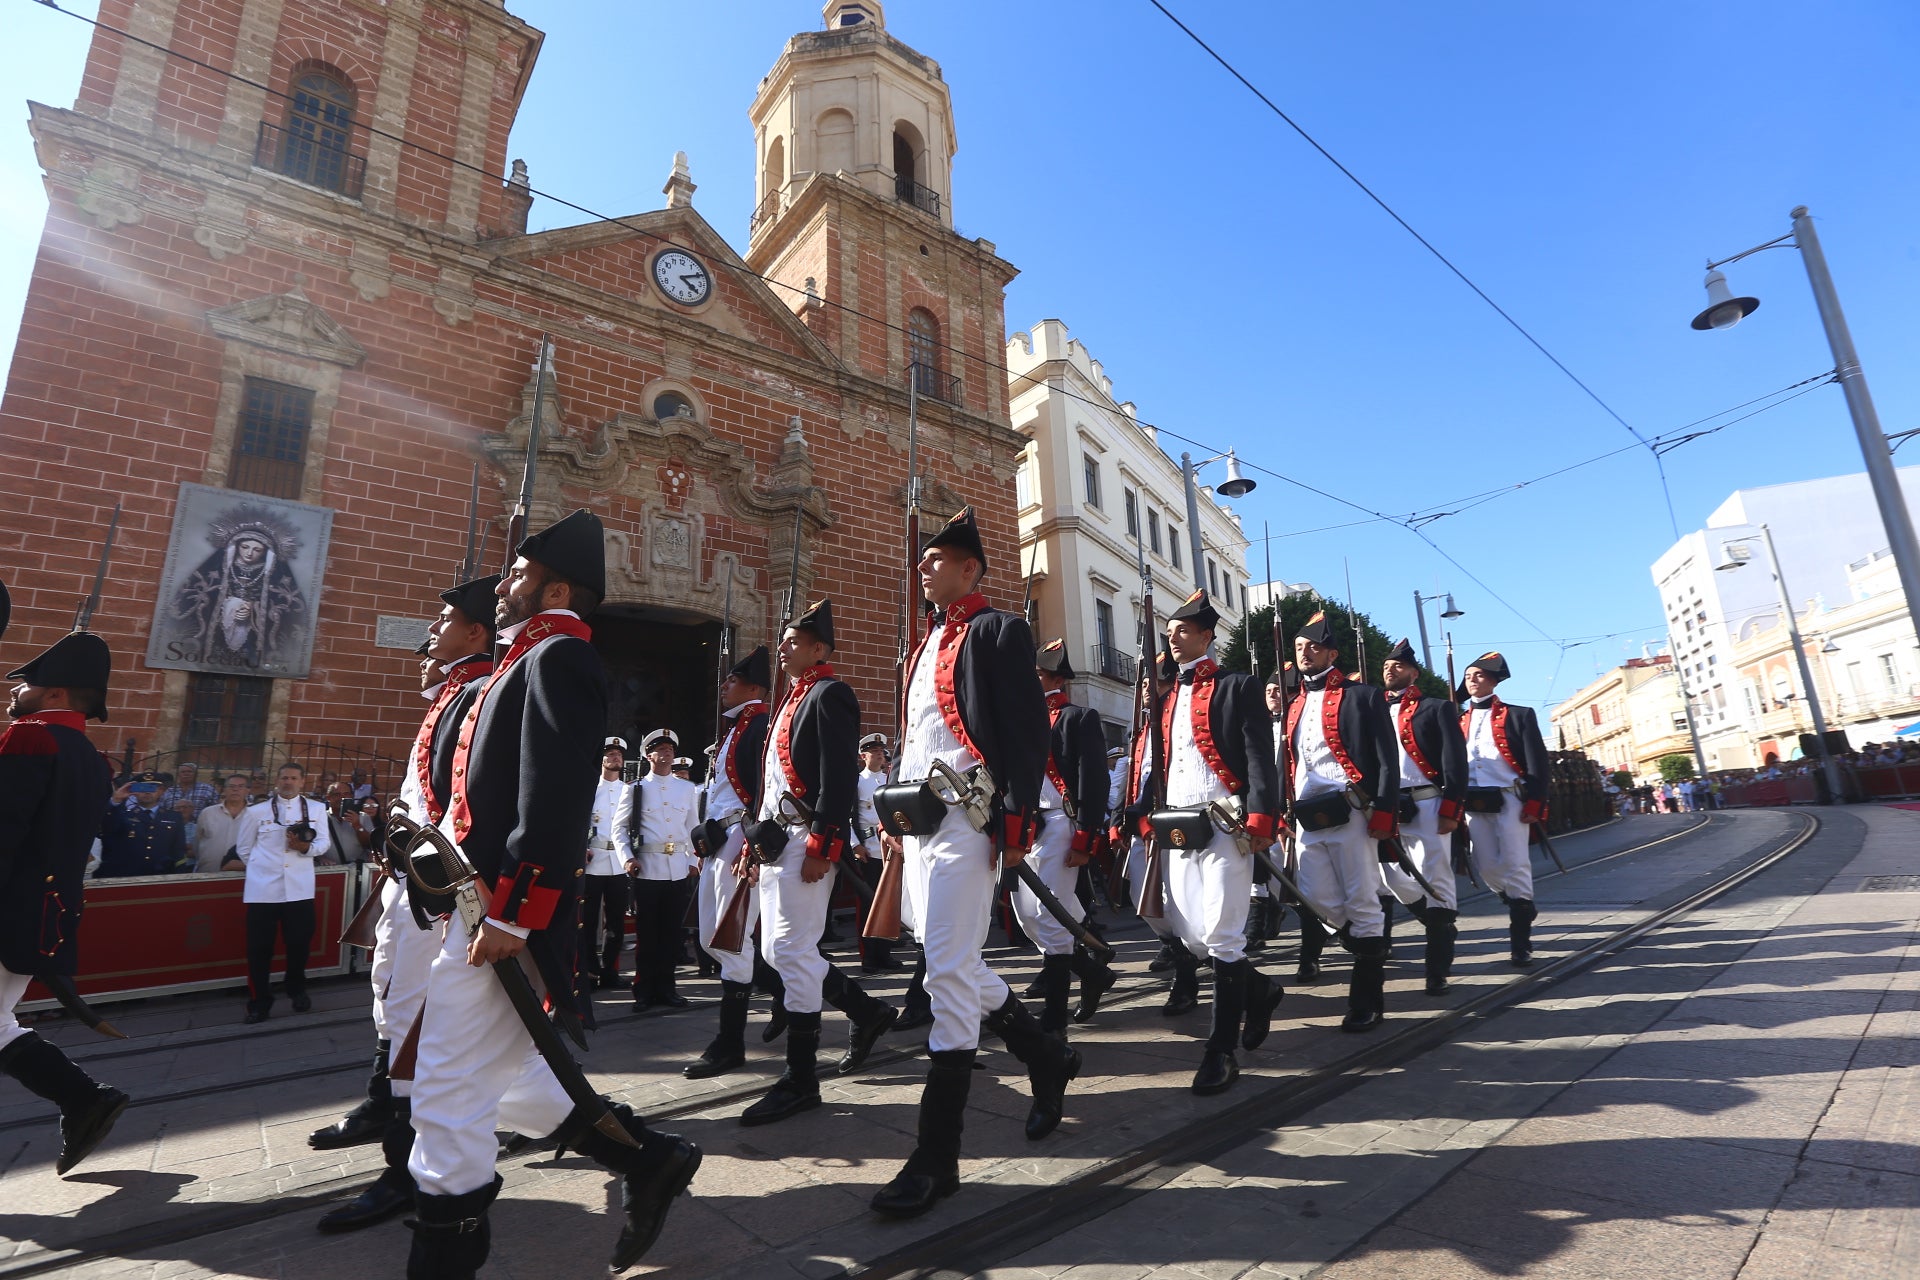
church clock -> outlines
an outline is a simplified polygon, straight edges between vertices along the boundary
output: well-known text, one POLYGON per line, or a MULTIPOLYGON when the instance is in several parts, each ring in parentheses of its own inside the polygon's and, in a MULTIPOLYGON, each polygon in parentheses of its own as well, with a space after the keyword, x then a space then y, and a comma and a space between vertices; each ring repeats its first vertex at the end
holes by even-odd
POLYGON ((711 294, 712 280, 705 266, 687 252, 677 249, 666 249, 653 258, 652 273, 655 284, 668 298, 684 306, 696 306, 706 301, 711 294))

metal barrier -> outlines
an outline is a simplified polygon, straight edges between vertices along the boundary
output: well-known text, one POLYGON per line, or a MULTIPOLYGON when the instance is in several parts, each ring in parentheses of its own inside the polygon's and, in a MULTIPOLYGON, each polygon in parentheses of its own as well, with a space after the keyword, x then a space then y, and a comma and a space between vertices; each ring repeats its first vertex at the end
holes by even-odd
POLYGON ((1793 775, 1775 779, 1754 779, 1743 782, 1723 784, 1719 796, 1720 807, 1729 808, 1783 806, 1799 804, 1817 804, 1822 802, 1818 777, 1811 775, 1793 775))

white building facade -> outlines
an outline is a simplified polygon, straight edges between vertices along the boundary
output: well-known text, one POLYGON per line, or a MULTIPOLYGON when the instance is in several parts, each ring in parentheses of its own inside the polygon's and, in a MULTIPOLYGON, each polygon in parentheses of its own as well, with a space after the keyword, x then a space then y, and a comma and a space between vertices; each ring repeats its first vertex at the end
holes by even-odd
MULTIPOLYGON (((1660 597, 1677 669, 1691 699, 1708 769, 1752 767, 1754 724, 1734 662, 1732 645, 1758 619, 1777 618, 1780 600, 1759 544, 1761 524, 1768 525, 1797 612, 1837 607, 1855 598, 1856 589, 1848 567, 1883 555, 1887 542, 1865 473, 1734 491, 1707 519, 1705 528, 1686 534, 1656 561, 1650 570, 1660 597), (1745 543, 1751 563, 1736 572, 1720 571, 1730 543, 1745 543)), ((1920 466, 1898 471, 1910 510, 1920 519, 1913 495, 1920 492, 1920 466)))
MULTIPOLYGON (((1138 422, 1133 404, 1118 402, 1103 368, 1060 321, 1049 319, 1009 338, 1007 352, 1011 425, 1031 439, 1015 478, 1023 575, 1031 575, 1036 639, 1064 639, 1078 679, 1075 700, 1100 712, 1111 744, 1123 740, 1131 714, 1142 611, 1139 559, 1143 556, 1153 578, 1155 635, 1164 629, 1166 615, 1193 591, 1196 580, 1180 465, 1160 449, 1153 427, 1138 422)), ((1202 554, 1197 573, 1221 612, 1220 640, 1242 621, 1248 606, 1247 540, 1236 517, 1203 485, 1198 492, 1202 554)))

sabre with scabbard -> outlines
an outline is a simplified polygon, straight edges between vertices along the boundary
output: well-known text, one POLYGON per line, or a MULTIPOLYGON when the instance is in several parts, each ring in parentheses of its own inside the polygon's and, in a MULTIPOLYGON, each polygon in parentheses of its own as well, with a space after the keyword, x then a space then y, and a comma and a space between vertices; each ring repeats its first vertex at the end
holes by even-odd
MULTIPOLYGON (((618 1143, 638 1147, 636 1140, 610 1111, 604 1098, 595 1090, 567 1048, 559 1027, 547 1014, 542 996, 535 985, 531 958, 524 949, 514 956, 495 961, 490 965, 535 1046, 569 1097, 597 1130, 618 1143)), ((473 938, 479 936, 487 915, 476 872, 463 853, 434 826, 419 824, 401 815, 395 820, 408 839, 404 854, 412 878, 430 897, 452 897, 455 909, 473 938)))
MULTIPOLYGON (((49 990, 64 1009, 89 1028, 106 1037, 117 1039, 129 1038, 90 1006, 80 995, 71 975, 47 973, 34 976, 49 990)), ((102 546, 91 590, 76 608, 73 633, 87 632, 92 616, 98 607, 122 510, 117 501, 102 546)))
POLYGON ((1232 838, 1240 852, 1253 857, 1272 879, 1293 895, 1296 908, 1302 916, 1325 925, 1308 904, 1297 883, 1282 861, 1274 859, 1268 851, 1254 848, 1247 828, 1241 798, 1237 796, 1209 802, 1206 806, 1207 816, 1216 829, 1232 838))

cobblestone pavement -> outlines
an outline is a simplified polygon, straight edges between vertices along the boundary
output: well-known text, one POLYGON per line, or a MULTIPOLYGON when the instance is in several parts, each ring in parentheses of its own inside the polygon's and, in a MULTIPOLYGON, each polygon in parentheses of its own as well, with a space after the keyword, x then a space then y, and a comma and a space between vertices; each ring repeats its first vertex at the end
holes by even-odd
MULTIPOLYGON (((1892 1163, 1902 1077, 1893 1014, 1913 1015, 1902 966, 1920 893, 1851 893, 1835 872, 1861 849, 1851 881, 1905 865, 1920 814, 1875 810, 1828 813, 1821 836, 1753 885, 1798 875, 1783 893, 1746 890, 1637 947, 1604 970, 1557 986, 1275 1132, 1117 1198, 1112 1213, 1062 1230, 990 1274, 1088 1277, 1306 1275, 1338 1258, 1330 1275, 1565 1271, 1565 1255, 1616 1238, 1625 1258, 1673 1259, 1681 1241, 1724 1250, 1781 1217, 1787 1198, 1760 1205, 1763 1166, 1813 1196, 1854 1165, 1806 1156, 1816 1126, 1853 1115, 1848 1159, 1880 1158, 1889 1179, 1920 1176, 1892 1163), (1628 1176, 1646 1197, 1666 1184, 1679 1206, 1669 1211, 1614 1189, 1605 1211, 1582 1199, 1628 1176), (1872 1099, 1859 1061, 1864 1042, 1882 1045, 1872 1099), (1793 1170, 1833 1164, 1827 1183, 1793 1170), (1713 1175, 1684 1172, 1703 1151, 1713 1175)), ((1356 1039, 1331 1033, 1344 1009, 1344 968, 1334 963, 1322 985, 1290 992, 1267 1047, 1243 1056, 1243 1082, 1223 1098, 1197 1099, 1186 1089, 1205 1031, 1205 1012, 1165 1020, 1149 942, 1137 926, 1114 934, 1126 976, 1098 1018, 1073 1032, 1088 1061, 1061 1132, 1040 1145, 1024 1141, 1025 1083, 998 1052, 971 1096, 963 1192, 911 1225, 877 1221, 865 1201, 908 1151, 923 1064, 904 1035, 857 1076, 828 1079, 828 1106, 779 1126, 743 1131, 732 1118, 778 1071, 778 1048, 757 1045, 745 1072, 694 1084, 676 1073, 712 1034, 711 1008, 636 1016, 607 999, 587 1067, 600 1085, 703 1144, 708 1161, 644 1267, 676 1277, 830 1276, 972 1222, 1353 1051, 1356 1039)), ((397 1222, 342 1239, 317 1236, 312 1218, 377 1169, 373 1148, 315 1154, 304 1136, 352 1104, 372 1044, 363 985, 345 980, 321 990, 314 1013, 244 1029, 237 999, 161 1000, 114 1016, 138 1040, 109 1046, 58 1024, 52 1033, 95 1072, 141 1098, 104 1148, 64 1182, 50 1173, 55 1138, 42 1103, 0 1092, 0 1275, 57 1270, 74 1275, 321 1277, 398 1273, 408 1234, 397 1222)), ((1582 947, 1782 840, 1798 826, 1793 814, 1740 813, 1641 852, 1540 884, 1542 955, 1582 947)), ((590 1162, 538 1153, 507 1158, 490 1276, 601 1275, 617 1224, 613 1187, 590 1162)), ((1463 917, 1461 980, 1447 1000, 1420 995, 1417 941, 1403 940, 1390 994, 1389 1032, 1516 979, 1504 963, 1504 913, 1482 900, 1463 917)), ((1691 828, 1699 818, 1641 817, 1560 840, 1570 862, 1601 856, 1691 828)), ((1034 972, 1030 958, 1002 952, 995 963, 1018 986, 1034 972)), ((1841 1216, 1824 1248, 1844 1251, 1864 1227, 1841 1216)), ((1292 946, 1283 944, 1262 967, 1290 971, 1292 946)), ((710 1001, 711 983, 686 983, 688 994, 710 1001)), ((873 985, 897 996, 898 977, 873 985)))

